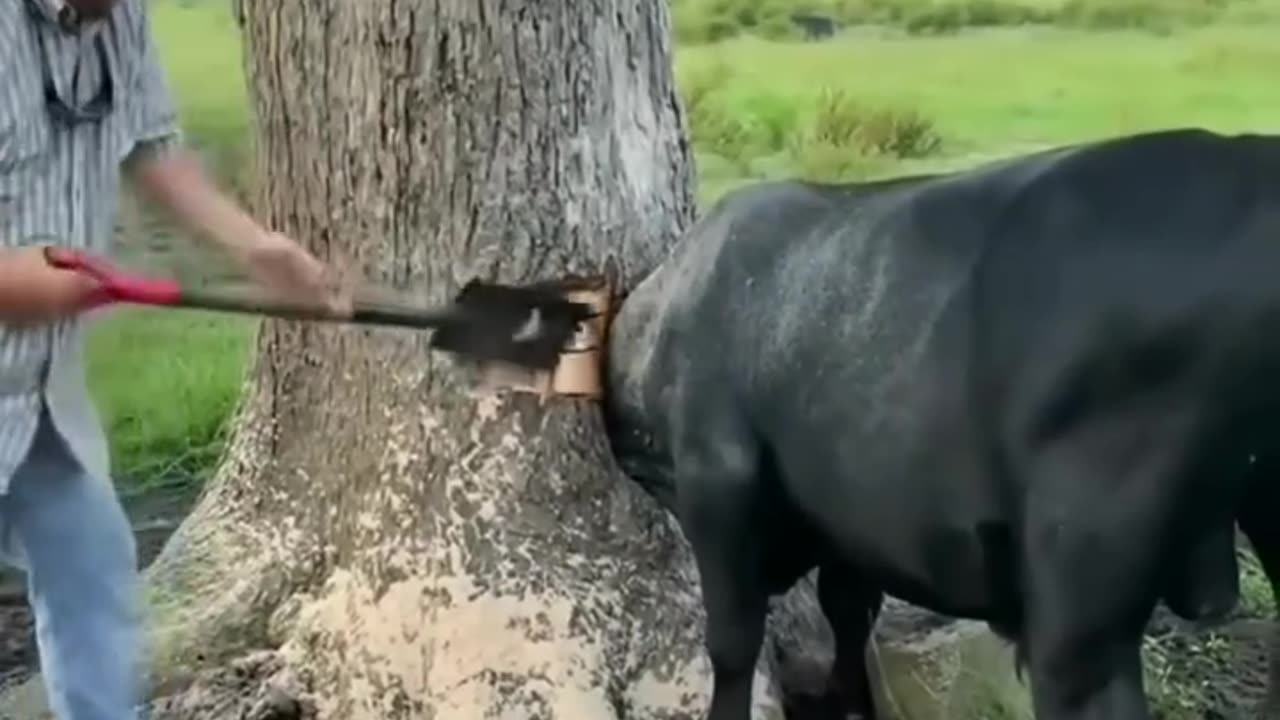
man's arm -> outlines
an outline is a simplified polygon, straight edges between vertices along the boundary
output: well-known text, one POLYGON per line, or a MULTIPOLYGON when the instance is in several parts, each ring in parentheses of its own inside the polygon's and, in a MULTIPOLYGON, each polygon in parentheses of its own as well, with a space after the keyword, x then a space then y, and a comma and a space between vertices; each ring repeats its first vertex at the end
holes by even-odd
POLYGON ((227 196, 208 178, 195 154, 181 147, 171 147, 157 153, 145 144, 134 150, 134 157, 130 158, 130 175, 148 198, 170 211, 187 227, 208 237, 242 263, 251 262, 254 249, 269 241, 271 234, 227 196))
POLYGON ((248 249, 268 236, 268 232, 217 188, 204 171, 196 155, 184 146, 176 105, 156 48, 146 2, 135 2, 136 23, 135 34, 140 51, 140 68, 131 108, 135 147, 125 163, 125 171, 150 199, 173 213, 183 225, 212 240, 241 260, 245 260, 248 249))
POLYGON ((173 213, 184 226, 212 240, 239 262, 262 284, 300 299, 332 301, 326 268, 295 242, 263 227, 216 186, 204 170, 196 155, 183 146, 176 107, 156 48, 145 1, 134 0, 137 16, 141 68, 132 101, 135 146, 125 163, 125 171, 150 199, 173 213))

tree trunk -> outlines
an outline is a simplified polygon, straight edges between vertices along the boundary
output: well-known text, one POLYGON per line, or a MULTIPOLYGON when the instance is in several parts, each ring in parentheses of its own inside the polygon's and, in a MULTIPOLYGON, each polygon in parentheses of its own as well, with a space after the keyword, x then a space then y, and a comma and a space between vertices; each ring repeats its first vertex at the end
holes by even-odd
MULTIPOLYGON (((218 476, 150 572, 159 681, 174 680, 173 668, 236 665, 238 683, 262 673, 311 698, 320 718, 643 718, 700 716, 710 689, 695 571, 676 525, 648 496, 618 474, 604 442, 598 405, 518 396, 475 398, 447 358, 429 352, 424 335, 267 322, 260 331, 255 362, 230 449, 218 476)), ((419 288, 428 302, 445 302, 474 275, 514 283, 598 272, 611 258, 629 285, 657 265, 693 214, 692 160, 673 79, 667 3, 644 0, 291 0, 242 0, 238 5, 257 120, 261 215, 267 223, 303 241, 323 257, 354 263, 371 279, 419 288)), ((161 710, 173 716, 227 713, 227 706, 197 708, 189 693, 174 695, 161 710)))

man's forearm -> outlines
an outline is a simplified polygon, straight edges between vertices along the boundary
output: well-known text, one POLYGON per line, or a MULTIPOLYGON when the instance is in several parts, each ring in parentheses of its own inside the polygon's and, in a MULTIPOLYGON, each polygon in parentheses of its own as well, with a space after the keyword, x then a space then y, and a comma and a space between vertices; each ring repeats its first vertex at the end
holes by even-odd
POLYGON ((173 213, 184 226, 205 236, 236 256, 242 256, 261 240, 266 231, 231 199, 219 190, 205 172, 195 154, 187 150, 176 148, 152 157, 142 157, 130 168, 132 177, 150 199, 173 213))
POLYGON ((151 199, 175 214, 186 227, 213 240, 237 261, 258 284, 279 295, 300 303, 331 305, 340 311, 350 312, 344 284, 336 288, 327 267, 294 240, 263 228, 230 198, 218 190, 191 153, 166 143, 143 148, 129 162, 129 173, 151 199))

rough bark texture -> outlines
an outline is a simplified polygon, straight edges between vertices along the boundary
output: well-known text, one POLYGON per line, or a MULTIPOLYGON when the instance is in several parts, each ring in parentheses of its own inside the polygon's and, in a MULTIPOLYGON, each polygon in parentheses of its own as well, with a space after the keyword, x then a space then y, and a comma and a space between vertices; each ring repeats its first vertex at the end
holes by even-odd
MULTIPOLYGON (((217 478, 150 572, 161 686, 175 680, 167 668, 215 666, 235 660, 239 679, 267 675, 311 699, 320 718, 661 718, 697 715, 709 693, 696 576, 676 526, 649 498, 613 470, 595 404, 470 397, 460 372, 412 332, 339 329, 272 322, 265 324, 233 443, 217 478)), ((372 279, 420 288, 425 302, 444 302, 474 275, 514 283, 599 271, 612 258, 629 284, 653 268, 693 214, 692 165, 671 70, 667 7, 647 0, 245 0, 239 5, 258 120, 262 217, 326 257, 356 264, 372 279)), ((235 714, 179 699, 167 702, 171 716, 235 714)))

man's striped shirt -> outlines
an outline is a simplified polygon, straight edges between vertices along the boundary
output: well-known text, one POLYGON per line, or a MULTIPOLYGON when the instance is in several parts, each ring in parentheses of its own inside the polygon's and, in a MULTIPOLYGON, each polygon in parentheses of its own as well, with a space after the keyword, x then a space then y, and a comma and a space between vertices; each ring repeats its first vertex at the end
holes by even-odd
MULTIPOLYGON (((179 143, 177 118, 150 29, 144 0, 122 0, 105 20, 79 23, 63 0, 0 0, 0 247, 53 244, 108 253, 116 214, 122 165, 145 152, 163 152, 179 143), (53 111, 51 95, 61 96, 69 107, 90 106, 109 79, 112 98, 111 111, 97 119, 72 122, 53 111)), ((90 473, 105 479, 109 473, 106 439, 86 389, 83 360, 85 320, 73 319, 50 326, 20 327, 0 325, 0 495, 27 453, 44 405, 73 453, 90 473)))

